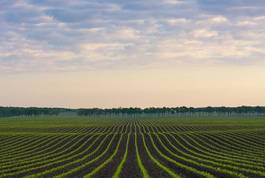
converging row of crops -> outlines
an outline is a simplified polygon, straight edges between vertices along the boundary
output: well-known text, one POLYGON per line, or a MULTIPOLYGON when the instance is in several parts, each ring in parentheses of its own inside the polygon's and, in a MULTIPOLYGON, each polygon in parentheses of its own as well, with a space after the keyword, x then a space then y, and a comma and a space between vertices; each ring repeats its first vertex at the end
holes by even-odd
POLYGON ((237 178, 265 178, 265 119, 261 118, 121 118, 67 118, 46 118, 42 117, 30 118, 0 118, 0 177, 6 178, 21 177, 54 177, 121 178, 165 178, 170 177, 181 178, 214 177, 237 178))

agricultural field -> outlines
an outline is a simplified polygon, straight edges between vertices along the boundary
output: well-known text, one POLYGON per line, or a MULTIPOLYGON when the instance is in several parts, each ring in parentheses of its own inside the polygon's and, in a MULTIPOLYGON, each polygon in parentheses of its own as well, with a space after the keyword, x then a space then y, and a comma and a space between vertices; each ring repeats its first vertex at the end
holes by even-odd
POLYGON ((55 177, 132 178, 165 178, 170 177, 182 178, 212 177, 234 178, 265 178, 265 119, 260 118, 179 118, 93 118, 77 117, 73 118, 67 117, 63 118, 59 117, 18 117, 16 118, 0 118, 0 178, 11 177, 55 177))

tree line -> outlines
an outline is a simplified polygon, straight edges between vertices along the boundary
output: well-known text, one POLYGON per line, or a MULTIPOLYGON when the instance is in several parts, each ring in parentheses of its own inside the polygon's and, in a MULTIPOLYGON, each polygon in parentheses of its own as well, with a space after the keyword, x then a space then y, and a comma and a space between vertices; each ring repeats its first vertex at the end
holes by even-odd
POLYGON ((186 116, 193 115, 201 116, 210 115, 225 115, 229 116, 236 115, 265 115, 265 107, 257 106, 253 107, 249 106, 231 107, 197 107, 199 108, 192 107, 188 107, 182 106, 184 107, 164 107, 158 108, 160 107, 140 108, 122 108, 102 109, 98 108, 82 109, 78 109, 78 115, 84 116, 109 115, 115 115, 113 116, 120 115, 127 115, 131 116, 136 115, 143 115, 164 116, 168 116, 173 115, 171 116, 179 115, 183 116, 188 115, 186 116))
POLYGON ((63 108, 44 108, 30 107, 26 108, 22 107, 0 107, 0 117, 21 116, 27 116, 50 115, 59 115, 63 113, 68 113, 70 112, 80 116, 137 116, 142 115, 142 116, 146 115, 159 116, 168 116, 173 115, 171 116, 179 115, 183 116, 188 115, 196 115, 200 116, 211 115, 225 115, 229 116, 236 115, 265 115, 265 107, 259 106, 252 107, 248 106, 232 107, 199 107, 201 108, 187 107, 183 106, 183 107, 160 107, 139 108, 135 107, 125 108, 113 108, 109 109, 95 108, 71 109, 63 108))
POLYGON ((24 108, 26 107, 0 107, 0 117, 4 117, 19 116, 30 116, 47 115, 58 115, 63 112, 69 111, 69 109, 61 108, 46 108, 30 107, 24 108))

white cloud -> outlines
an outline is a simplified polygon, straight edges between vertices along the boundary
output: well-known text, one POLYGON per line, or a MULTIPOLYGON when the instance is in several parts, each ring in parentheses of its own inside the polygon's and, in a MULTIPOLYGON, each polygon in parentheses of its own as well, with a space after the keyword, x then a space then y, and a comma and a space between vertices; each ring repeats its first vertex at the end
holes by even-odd
POLYGON ((122 10, 122 7, 120 5, 116 4, 109 4, 106 9, 108 11, 112 12, 116 12, 122 10))
POLYGON ((263 33, 265 18, 264 13, 251 14, 251 16, 246 15, 231 14, 228 10, 224 12, 221 8, 217 13, 208 12, 207 5, 196 3, 194 1, 168 0, 144 2, 142 1, 133 2, 126 1, 119 3, 112 1, 105 2, 80 0, 76 1, 66 0, 60 0, 58 1, 49 1, 35 3, 32 1, 17 1, 6 7, 5 11, 0 12, 0 57, 5 59, 1 60, 0 63, 5 60, 12 57, 17 64, 11 63, 15 66, 25 62, 42 61, 39 66, 44 67, 46 63, 54 63, 55 66, 62 61, 69 61, 65 67, 71 67, 71 61, 78 66, 83 67, 89 65, 89 61, 99 61, 99 65, 106 63, 115 59, 115 64, 120 65, 121 63, 125 65, 129 64, 142 65, 139 63, 153 63, 153 57, 156 56, 156 60, 161 60, 169 58, 184 61, 190 59, 200 61, 204 63, 203 59, 217 61, 223 58, 244 58, 248 57, 254 61, 254 57, 263 55, 265 40, 263 33), (59 3, 61 7, 56 7, 59 3), (85 65, 84 61, 88 61, 85 65))
POLYGON ((171 38, 160 39, 160 41, 157 45, 157 48, 155 54, 155 58, 163 60, 171 60, 183 63, 188 62, 201 63, 205 64, 206 63, 214 63, 222 61, 229 63, 236 59, 249 59, 253 58, 258 55, 265 55, 265 44, 259 44, 256 40, 244 39, 236 39, 227 33, 226 35, 218 36, 218 38, 213 40, 202 40, 199 38, 188 36, 183 36, 179 39, 169 39, 171 38))
POLYGON ((78 30, 83 33, 97 33, 102 32, 106 29, 102 27, 96 27, 94 28, 82 29, 78 30))
POLYGON ((41 62, 49 61, 64 60, 68 60, 73 59, 75 55, 73 51, 67 50, 58 50, 49 48, 41 43, 29 40, 19 34, 15 33, 9 32, 7 41, 5 41, 5 45, 0 45, 0 57, 11 57, 16 59, 32 61, 43 61, 41 62))
POLYGON ((229 19, 224 16, 219 15, 217 16, 203 16, 203 19, 196 20, 196 24, 205 26, 220 25, 225 25, 229 23, 230 21, 229 19))
POLYGON ((162 0, 162 2, 168 4, 172 5, 176 5, 184 3, 184 1, 182 0, 162 0))
POLYGON ((208 22, 216 24, 221 24, 229 22, 228 21, 228 19, 226 17, 222 16, 215 16, 210 18, 209 17, 208 22))
POLYGON ((26 2, 28 1, 22 0, 16 0, 13 5, 13 7, 18 8, 20 8, 30 10, 38 11, 40 12, 47 9, 48 8, 44 6, 40 6, 34 5, 33 4, 26 2))
POLYGON ((265 16, 254 16, 256 17, 252 17, 240 18, 236 24, 238 26, 246 26, 244 27, 251 26, 249 27, 254 26, 264 25, 265 21, 265 16))
POLYGON ((218 36, 218 32, 216 31, 211 30, 207 29, 199 29, 195 30, 191 33, 193 37, 198 38, 211 38, 216 37, 218 36))
POLYGON ((81 44, 80 47, 82 50, 94 51, 104 49, 119 49, 123 48, 123 45, 119 43, 84 43, 86 44, 81 44))
POLYGON ((117 30, 110 34, 110 37, 114 39, 129 40, 135 40, 139 38, 139 36, 140 32, 138 30, 128 27, 121 27, 117 29, 117 30))
POLYGON ((14 53, 3 50, 1 51, 0 52, 0 58, 3 57, 12 57, 10 56, 14 55, 14 53))
POLYGON ((124 51, 126 47, 131 45, 132 44, 124 43, 83 43, 85 44, 81 44, 79 48, 79 52, 76 54, 78 57, 83 59, 87 61, 102 61, 117 60, 122 58, 126 56, 126 55, 124 52, 124 51))
POLYGON ((254 16, 254 21, 265 21, 265 16, 256 16, 255 18, 254 16))
POLYGON ((236 23, 238 24, 235 25, 240 26, 254 26, 258 24, 254 21, 250 20, 242 20, 236 23))
POLYGON ((185 24, 189 22, 189 20, 185 18, 169 18, 171 19, 166 19, 165 21, 168 25, 173 26, 175 26, 185 24))

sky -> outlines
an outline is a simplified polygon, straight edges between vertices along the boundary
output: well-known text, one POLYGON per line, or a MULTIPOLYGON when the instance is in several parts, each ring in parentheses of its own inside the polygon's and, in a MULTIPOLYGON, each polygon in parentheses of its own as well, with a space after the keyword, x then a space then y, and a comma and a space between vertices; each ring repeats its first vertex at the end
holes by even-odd
POLYGON ((130 1, 122 0, 0 0, 0 106, 24 106, 69 107, 73 108, 88 107, 100 107, 104 108, 119 107, 182 106, 220 106, 265 105, 265 0, 136 0, 130 1))

